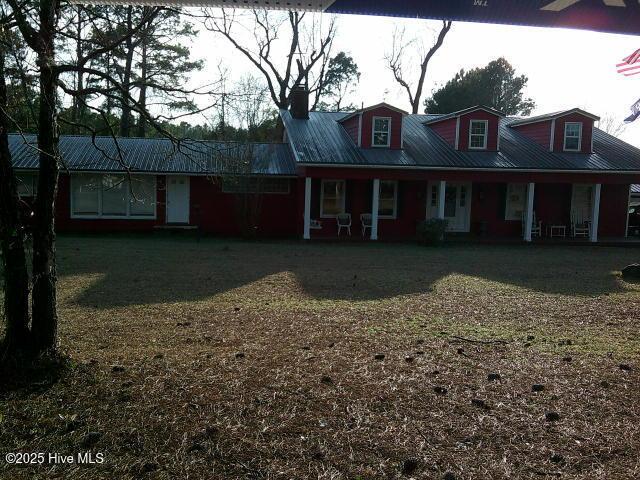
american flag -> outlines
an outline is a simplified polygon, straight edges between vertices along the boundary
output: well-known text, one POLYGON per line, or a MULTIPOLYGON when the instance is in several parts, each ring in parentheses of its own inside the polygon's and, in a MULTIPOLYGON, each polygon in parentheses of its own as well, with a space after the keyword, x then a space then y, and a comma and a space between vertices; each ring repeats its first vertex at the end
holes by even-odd
POLYGON ((632 76, 640 73, 640 48, 633 53, 629 56, 623 59, 621 63, 617 64, 617 72, 626 76, 632 76))

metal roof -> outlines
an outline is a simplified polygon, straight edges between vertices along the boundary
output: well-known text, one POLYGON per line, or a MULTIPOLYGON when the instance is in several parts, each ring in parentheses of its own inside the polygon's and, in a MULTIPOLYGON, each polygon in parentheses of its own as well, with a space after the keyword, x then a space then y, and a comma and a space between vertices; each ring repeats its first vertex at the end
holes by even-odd
POLYGON ((640 172, 640 150, 594 127, 594 154, 552 153, 509 126, 517 118, 505 118, 500 120, 500 152, 457 151, 424 123, 442 117, 438 115, 408 115, 403 118, 403 136, 404 148, 400 150, 358 148, 339 121, 350 113, 311 112, 308 120, 293 119, 289 112, 282 110, 281 114, 297 161, 303 164, 374 166, 467 169, 499 169, 522 170, 629 172, 640 172))
MULTIPOLYGON (((74 171, 124 171, 128 169, 139 172, 199 174, 218 174, 231 171, 238 172, 245 169, 236 166, 239 159, 250 156, 246 150, 251 148, 251 175, 269 175, 292 176, 296 175, 296 166, 288 144, 266 143, 255 143, 245 144, 232 142, 182 141, 177 144, 166 138, 118 138, 117 142, 111 137, 97 137, 93 141, 91 136, 61 136, 59 146, 63 163, 62 167, 74 171)), ((9 142, 14 168, 21 169, 38 169, 37 139, 36 135, 27 135, 9 134, 9 142)))
POLYGON ((371 110, 381 108, 386 108, 401 114, 404 115, 408 115, 408 112, 398 108, 385 102, 382 102, 375 105, 370 106, 359 109, 348 114, 341 119, 342 122, 352 117, 371 110))
POLYGON ((532 117, 523 118, 519 118, 513 121, 511 126, 523 125, 548 121, 563 117, 574 113, 578 113, 582 115, 597 121, 601 119, 598 116, 590 113, 578 108, 575 108, 567 110, 550 113, 532 117))
POLYGON ((425 122, 426 124, 435 123, 447 120, 452 118, 456 118, 479 110, 482 110, 500 117, 505 117, 504 113, 486 106, 480 105, 453 112, 446 114, 436 116, 425 122))

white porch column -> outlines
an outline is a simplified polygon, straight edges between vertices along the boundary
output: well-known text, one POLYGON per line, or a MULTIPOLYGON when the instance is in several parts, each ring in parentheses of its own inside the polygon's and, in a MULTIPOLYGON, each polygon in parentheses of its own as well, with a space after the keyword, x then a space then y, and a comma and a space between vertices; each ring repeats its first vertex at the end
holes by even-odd
POLYGON ((378 240, 378 221, 379 203, 380 181, 379 179, 373 179, 373 196, 372 201, 371 224, 371 240, 378 240))
POLYGON ((590 242, 597 242, 598 240, 599 211, 600 207, 601 189, 601 184, 594 184, 592 191, 592 206, 591 223, 590 242))
POLYGON ((310 239, 311 212, 311 192, 312 180, 309 176, 305 180, 304 218, 304 232, 303 237, 306 241, 310 239))
POLYGON ((524 222, 524 242, 532 242, 532 231, 533 213, 534 201, 535 187, 535 183, 529 183, 527 187, 526 206, 524 222))
POLYGON ((438 219, 445 219, 445 201, 446 185, 446 181, 439 181, 438 194, 438 219))

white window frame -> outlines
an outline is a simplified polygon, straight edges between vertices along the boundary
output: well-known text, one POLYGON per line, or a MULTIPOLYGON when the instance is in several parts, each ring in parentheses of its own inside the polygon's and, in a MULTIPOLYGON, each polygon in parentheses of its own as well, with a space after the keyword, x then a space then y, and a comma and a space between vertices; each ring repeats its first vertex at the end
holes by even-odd
POLYGON ((510 217, 509 214, 512 209, 510 207, 511 202, 509 192, 511 186, 515 185, 519 185, 525 188, 524 189, 522 199, 522 212, 524 212, 526 208, 527 183, 508 183, 505 194, 506 198, 505 199, 505 221, 522 221, 522 217, 514 218, 516 217, 510 217))
POLYGON ((345 214, 346 198, 346 181, 343 179, 322 179, 321 183, 321 187, 320 194, 321 192, 320 201, 320 218, 336 218, 337 214, 324 214, 324 184, 330 182, 343 183, 343 191, 344 193, 342 198, 340 207, 342 211, 338 214, 345 214))
POLYGON ((374 116, 372 118, 372 127, 371 144, 373 148, 389 148, 391 144, 392 121, 392 117, 374 116), (387 141, 386 145, 375 145, 375 136, 376 132, 383 133, 385 132, 381 130, 376 130, 375 125, 377 120, 388 120, 387 141))
POLYGON ((380 180, 379 192, 378 219, 397 219, 398 201, 398 180, 380 180), (380 207, 382 183, 392 183, 394 187, 393 211, 393 215, 384 215, 380 214, 380 207))
MULTIPOLYGON (((70 218, 77 219, 104 219, 127 220, 153 220, 157 219, 157 175, 152 175, 154 187, 153 215, 131 215, 131 190, 128 175, 117 172, 101 173, 86 172, 82 174, 72 174, 70 180, 70 218), (102 215, 102 190, 103 186, 102 179, 103 175, 124 175, 127 184, 126 189, 126 215, 102 215), (78 214, 74 213, 74 183, 78 181, 83 175, 96 175, 100 177, 100 188, 98 196, 98 214, 78 214)), ((136 176, 149 176, 141 174, 132 174, 136 176)))
POLYGON ((18 192, 19 198, 35 198, 37 192, 38 178, 38 174, 34 172, 22 172, 18 171, 15 175, 16 175, 16 185, 18 192), (29 189, 31 195, 20 194, 20 188, 28 185, 26 181, 27 177, 30 184, 29 189))
POLYGON ((272 195, 288 195, 291 193, 290 186, 291 182, 289 177, 271 177, 249 176, 247 178, 249 183, 247 190, 243 191, 242 189, 235 189, 227 182, 225 182, 225 177, 222 178, 222 192, 228 194, 249 194, 272 195), (275 189, 267 190, 268 185, 265 183, 270 181, 276 181, 281 182, 283 186, 286 180, 286 188, 278 191, 275 189), (253 179, 259 179, 265 181, 262 191, 258 191, 256 188, 252 188, 251 181, 253 179))
POLYGON ((469 126, 469 139, 468 148, 471 150, 486 150, 488 145, 488 141, 489 121, 487 120, 475 120, 471 119, 469 126), (473 134, 473 125, 477 123, 478 124, 483 124, 485 128, 483 138, 483 147, 472 147, 472 138, 481 136, 478 134, 473 134))
POLYGON ((583 122, 566 122, 564 128, 563 150, 566 152, 580 152, 582 149, 582 144, 583 122), (578 138, 578 145, 577 149, 573 149, 567 148, 567 138, 576 138, 575 136, 569 137, 567 134, 568 126, 579 125, 578 138))

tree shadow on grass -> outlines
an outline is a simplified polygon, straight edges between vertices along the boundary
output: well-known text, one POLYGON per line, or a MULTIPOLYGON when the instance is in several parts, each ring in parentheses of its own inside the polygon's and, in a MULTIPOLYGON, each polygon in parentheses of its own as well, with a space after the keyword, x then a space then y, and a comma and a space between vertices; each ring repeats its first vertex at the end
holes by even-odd
POLYGON ((230 240, 154 237, 63 237, 59 244, 59 268, 62 278, 71 282, 80 281, 79 292, 73 299, 77 304, 102 308, 119 306, 203 300, 275 276, 266 290, 256 285, 256 292, 274 296, 290 294, 291 281, 313 299, 343 300, 374 300, 428 292, 443 278, 457 274, 524 288, 541 293, 586 296, 623 292, 627 289, 614 273, 638 257, 638 250, 621 248, 460 245, 430 248, 406 244, 308 244, 289 242, 245 242, 230 240))
POLYGON ((70 367, 69 361, 66 357, 58 355, 52 356, 47 355, 36 358, 5 358, 0 364, 0 399, 11 392, 20 391, 26 394, 40 394, 48 390, 55 385, 70 367))

